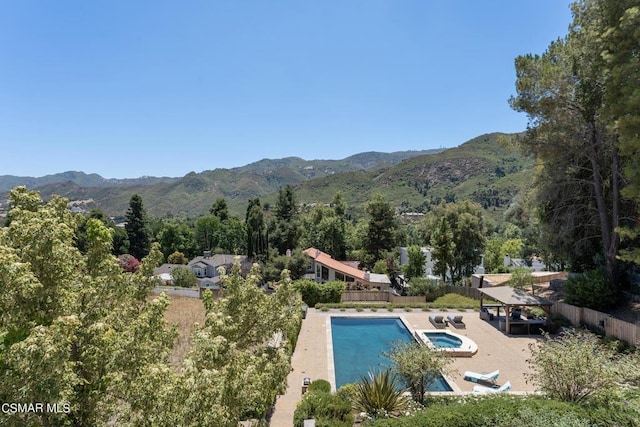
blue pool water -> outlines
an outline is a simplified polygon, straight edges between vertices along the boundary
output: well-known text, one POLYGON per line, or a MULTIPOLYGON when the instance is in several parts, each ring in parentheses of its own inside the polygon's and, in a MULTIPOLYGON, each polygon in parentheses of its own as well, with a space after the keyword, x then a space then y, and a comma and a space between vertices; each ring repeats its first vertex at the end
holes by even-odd
POLYGON ((462 341, 458 338, 454 336, 444 333, 435 332, 433 333, 429 332, 425 332, 424 335, 432 342, 435 347, 440 348, 460 348, 462 341))
MULTIPOLYGON (((336 388, 348 383, 359 382, 361 377, 368 375, 368 371, 379 372, 389 367, 390 361, 383 356, 384 352, 390 352, 395 342, 399 341, 414 342, 413 337, 399 318, 365 318, 343 317, 331 317, 331 322, 336 388)), ((441 377, 428 391, 453 391, 445 379, 441 377)))

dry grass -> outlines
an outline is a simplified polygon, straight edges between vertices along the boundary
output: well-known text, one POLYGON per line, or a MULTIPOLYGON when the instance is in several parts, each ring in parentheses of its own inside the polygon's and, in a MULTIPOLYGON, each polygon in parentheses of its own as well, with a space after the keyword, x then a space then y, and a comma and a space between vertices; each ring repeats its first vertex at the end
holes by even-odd
POLYGON ((165 314, 165 318, 170 325, 176 324, 178 333, 170 359, 170 361, 176 369, 180 369, 187 353, 190 347, 190 338, 196 322, 202 325, 205 319, 205 312, 202 300, 194 298, 175 296, 170 296, 171 302, 165 314))

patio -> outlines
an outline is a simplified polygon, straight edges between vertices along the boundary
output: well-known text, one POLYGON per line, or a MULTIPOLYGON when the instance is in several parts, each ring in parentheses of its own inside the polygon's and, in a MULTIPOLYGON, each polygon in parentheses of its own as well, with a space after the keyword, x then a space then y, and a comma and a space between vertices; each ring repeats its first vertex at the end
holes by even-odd
POLYGON ((301 391, 304 377, 312 380, 329 378, 329 366, 333 364, 331 349, 331 340, 327 332, 331 316, 394 317, 403 317, 412 329, 433 329, 428 316, 435 314, 446 316, 452 314, 462 315, 467 329, 450 328, 458 334, 470 337, 478 346, 478 351, 473 357, 455 358, 450 366, 455 372, 449 377, 458 392, 467 393, 472 391, 474 383, 461 379, 464 371, 488 372, 500 369, 500 374, 497 383, 502 384, 507 381, 511 381, 513 393, 530 393, 535 391, 532 385, 526 383, 524 374, 529 371, 526 361, 530 355, 528 346, 542 338, 538 336, 510 336, 499 331, 496 327, 480 318, 477 311, 460 311, 452 310, 423 312, 416 310, 409 312, 397 309, 392 312, 381 310, 374 312, 367 310, 358 312, 352 308, 344 311, 332 310, 325 312, 309 309, 306 318, 303 322, 301 331, 292 360, 293 369, 287 380, 288 384, 286 393, 278 398, 271 424, 284 427, 293 426, 293 413, 302 395, 301 391))

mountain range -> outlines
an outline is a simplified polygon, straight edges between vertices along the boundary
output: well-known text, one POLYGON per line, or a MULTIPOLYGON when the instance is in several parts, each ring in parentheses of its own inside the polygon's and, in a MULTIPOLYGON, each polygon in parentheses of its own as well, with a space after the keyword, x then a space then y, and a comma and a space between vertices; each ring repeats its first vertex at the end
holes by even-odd
POLYGON ((76 201, 87 209, 98 207, 111 216, 121 217, 128 207, 131 195, 139 193, 148 212, 160 216, 180 215, 195 216, 207 213, 216 198, 225 197, 231 212, 243 217, 248 198, 260 197, 262 202, 275 203, 277 190, 286 185, 294 186, 299 202, 307 204, 330 202, 337 191, 341 192, 347 204, 359 212, 375 193, 382 193, 392 205, 402 212, 423 212, 443 200, 452 201, 470 199, 479 203, 493 216, 497 216, 508 207, 517 195, 530 184, 533 172, 533 161, 508 148, 509 134, 492 133, 477 137, 454 148, 386 153, 374 152, 360 153, 341 160, 306 160, 296 157, 277 159, 266 159, 237 168, 208 170, 199 173, 191 172, 183 177, 144 177, 133 179, 105 179, 99 175, 80 172, 66 172, 38 178, 9 176, 0 176, 0 199, 5 199, 8 191, 16 185, 23 185, 38 190, 45 200, 55 193, 76 201))

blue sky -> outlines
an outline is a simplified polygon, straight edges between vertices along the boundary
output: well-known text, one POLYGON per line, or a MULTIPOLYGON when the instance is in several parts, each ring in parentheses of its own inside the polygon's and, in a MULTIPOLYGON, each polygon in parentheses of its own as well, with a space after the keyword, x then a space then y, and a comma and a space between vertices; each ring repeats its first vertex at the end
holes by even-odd
POLYGON ((571 18, 568 0, 435 0, 163 1, 62 1, 0 0, 0 175, 37 176, 78 169, 110 178, 153 176, 184 176, 187 172, 239 166, 265 158, 297 156, 307 159, 340 159, 359 152, 413 150, 455 146, 487 132, 517 132, 526 129, 527 117, 508 108, 508 98, 515 93, 514 57, 528 53, 542 53, 551 41, 566 34, 571 18))

